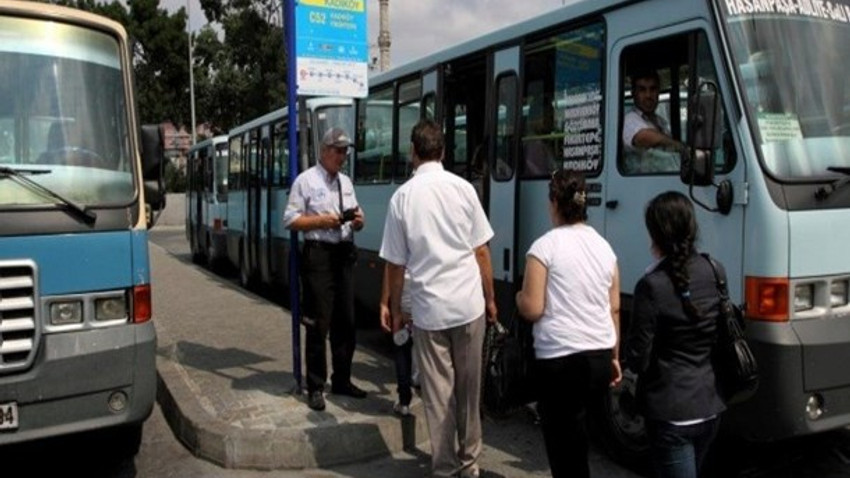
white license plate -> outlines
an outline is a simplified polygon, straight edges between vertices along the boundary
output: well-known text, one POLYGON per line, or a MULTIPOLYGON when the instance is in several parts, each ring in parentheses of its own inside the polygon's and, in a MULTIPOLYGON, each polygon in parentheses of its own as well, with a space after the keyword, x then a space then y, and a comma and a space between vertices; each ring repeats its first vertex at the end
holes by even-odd
POLYGON ((0 404, 0 430, 13 430, 17 429, 19 425, 18 420, 18 411, 17 404, 14 402, 0 404))

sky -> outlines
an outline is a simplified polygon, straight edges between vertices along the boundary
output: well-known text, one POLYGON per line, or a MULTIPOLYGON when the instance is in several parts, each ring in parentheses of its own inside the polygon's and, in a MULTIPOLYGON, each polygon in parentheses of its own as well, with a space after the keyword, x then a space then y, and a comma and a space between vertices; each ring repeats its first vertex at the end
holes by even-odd
MULTIPOLYGON (((503 27, 541 14, 561 6, 565 0, 389 0, 389 13, 391 44, 390 57, 391 67, 398 66, 439 50, 503 27)), ((200 29, 206 22, 198 0, 160 0, 160 5, 170 11, 175 11, 190 2, 190 25, 193 30, 200 29)), ((368 39, 372 49, 370 57, 378 57, 377 41, 379 30, 379 0, 367 0, 368 26, 368 39)))

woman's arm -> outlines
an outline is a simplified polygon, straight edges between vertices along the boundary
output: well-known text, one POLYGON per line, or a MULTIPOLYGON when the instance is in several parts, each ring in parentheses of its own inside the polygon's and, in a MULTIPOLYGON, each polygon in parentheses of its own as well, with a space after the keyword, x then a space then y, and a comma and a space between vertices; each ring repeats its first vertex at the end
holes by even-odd
POLYGON ((532 255, 528 255, 527 257, 522 289, 516 295, 516 302, 519 313, 526 319, 534 323, 541 318, 543 314, 545 306, 545 295, 548 271, 544 264, 538 259, 532 255))
POLYGON ((615 331, 616 341, 612 351, 612 377, 611 386, 616 386, 622 379, 622 370, 620 364, 619 357, 620 339, 621 335, 620 326, 620 285, 619 270, 617 265, 615 265, 611 286, 609 288, 609 299, 612 319, 615 331))

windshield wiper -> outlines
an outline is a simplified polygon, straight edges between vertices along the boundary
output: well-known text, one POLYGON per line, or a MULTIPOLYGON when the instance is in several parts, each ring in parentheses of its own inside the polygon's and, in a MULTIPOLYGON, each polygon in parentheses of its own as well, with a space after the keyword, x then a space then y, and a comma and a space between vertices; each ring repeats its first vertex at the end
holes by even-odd
POLYGON ((27 177, 27 175, 42 174, 50 173, 50 170, 42 169, 17 169, 6 166, 0 166, 0 178, 5 177, 10 177, 16 180, 20 183, 33 189, 40 193, 58 200, 79 217, 87 224, 93 224, 97 217, 95 212, 89 210, 88 206, 81 205, 67 198, 47 187, 27 177))
POLYGON ((840 173, 845 175, 845 177, 836 179, 826 186, 820 186, 815 193, 815 198, 820 201, 824 200, 830 196, 834 192, 850 183, 850 167, 844 166, 830 166, 826 168, 828 171, 840 173))

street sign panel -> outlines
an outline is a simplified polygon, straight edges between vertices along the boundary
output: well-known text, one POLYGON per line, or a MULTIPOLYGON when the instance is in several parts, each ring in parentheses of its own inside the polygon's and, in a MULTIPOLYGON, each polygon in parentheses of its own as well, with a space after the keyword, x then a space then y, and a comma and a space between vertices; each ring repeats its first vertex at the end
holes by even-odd
POLYGON ((366 0, 300 0, 296 5, 296 52, 297 86, 299 95, 365 97, 368 89, 367 83, 369 54, 367 36, 366 0))

